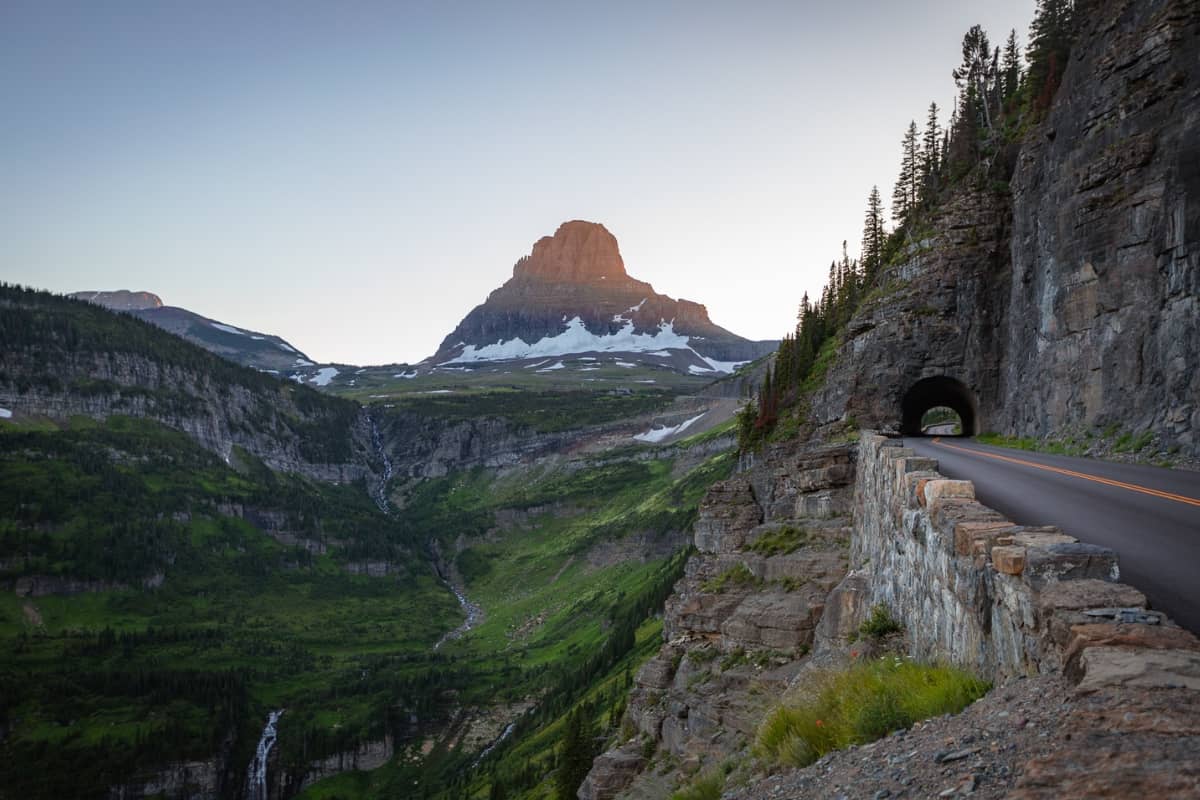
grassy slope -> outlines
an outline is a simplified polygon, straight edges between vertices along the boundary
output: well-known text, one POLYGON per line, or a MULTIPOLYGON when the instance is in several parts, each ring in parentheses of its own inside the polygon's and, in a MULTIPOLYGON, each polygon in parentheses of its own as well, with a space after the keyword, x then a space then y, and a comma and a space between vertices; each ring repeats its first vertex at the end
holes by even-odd
POLYGON ((598 733, 617 725, 629 674, 658 648, 661 623, 649 618, 679 574, 685 554, 642 561, 635 557, 592 565, 586 555, 598 545, 614 546, 630 535, 688 531, 705 488, 732 470, 732 456, 723 454, 676 478, 669 460, 584 463, 576 472, 533 467, 501 475, 481 469, 426 483, 411 501, 404 514, 419 528, 440 535, 444 552, 453 553, 460 535, 467 546, 455 558, 470 597, 484 607, 487 619, 475 630, 444 648, 453 670, 471 675, 458 699, 464 702, 501 706, 533 697, 541 698, 537 712, 474 773, 462 774, 472 759, 436 750, 419 770, 392 765, 368 776, 338 776, 315 784, 304 797, 382 797, 415 779, 424 782, 432 797, 485 797, 493 779, 503 782, 511 797, 548 798, 559 729, 572 708, 584 706, 598 733), (622 625, 633 625, 632 647, 596 664, 622 625), (502 509, 525 511, 529 514, 507 529, 497 529, 494 513, 502 509))

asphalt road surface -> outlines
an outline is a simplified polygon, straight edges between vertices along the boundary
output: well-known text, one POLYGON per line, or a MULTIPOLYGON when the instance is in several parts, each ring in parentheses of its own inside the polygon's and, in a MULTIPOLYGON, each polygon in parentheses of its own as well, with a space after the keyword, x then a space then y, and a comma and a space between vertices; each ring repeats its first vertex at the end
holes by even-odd
POLYGON ((1200 633, 1200 473, 1030 452, 984 445, 966 438, 907 437, 904 442, 920 455, 938 459, 940 472, 950 478, 973 480, 979 501, 999 511, 1014 522, 1025 525, 1054 525, 1082 541, 1108 547, 1118 551, 1121 580, 1145 592, 1153 608, 1164 611, 1182 626, 1200 633))

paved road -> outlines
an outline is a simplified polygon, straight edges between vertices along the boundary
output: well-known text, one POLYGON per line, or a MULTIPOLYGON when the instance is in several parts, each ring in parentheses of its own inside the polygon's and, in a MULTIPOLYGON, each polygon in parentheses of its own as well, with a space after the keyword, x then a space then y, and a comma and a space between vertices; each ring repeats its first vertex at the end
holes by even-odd
POLYGON ((1200 473, 1028 452, 979 444, 970 439, 909 437, 904 441, 920 455, 939 459, 940 471, 949 478, 973 480, 978 499, 1021 525, 1054 525, 1082 541, 1113 548, 1120 556, 1121 579, 1145 592, 1154 608, 1164 611, 1183 626, 1200 633, 1200 473))

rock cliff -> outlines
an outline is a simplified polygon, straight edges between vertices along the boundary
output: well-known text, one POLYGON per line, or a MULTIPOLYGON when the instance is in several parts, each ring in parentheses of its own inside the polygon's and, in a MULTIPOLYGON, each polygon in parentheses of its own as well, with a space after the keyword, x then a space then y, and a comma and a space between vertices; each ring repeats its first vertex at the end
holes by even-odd
POLYGON ((694 540, 699 553, 689 561, 684 578, 677 584, 664 612, 664 646, 637 674, 626 717, 627 740, 598 758, 578 794, 582 800, 606 800, 617 796, 642 797, 664 796, 677 777, 744 751, 769 705, 803 668, 805 656, 813 650, 827 650, 838 641, 838 625, 849 624, 851 615, 830 614, 822 632, 817 631, 830 593, 846 573, 853 468, 851 447, 837 446, 777 450, 753 468, 708 490, 695 525, 694 540))
POLYGON ((828 378, 812 398, 811 413, 818 425, 847 420, 882 429, 912 427, 908 417, 935 405, 950 405, 971 421, 968 432, 994 431, 1013 436, 1072 437, 1102 429, 1152 433, 1159 451, 1200 458, 1200 296, 1200 115, 1199 7, 1194 0, 1116 1, 1090 4, 1062 84, 1047 117, 1024 136, 1009 185, 993 183, 960 191, 937 211, 847 326, 828 378), (931 377, 943 383, 918 385, 931 377))

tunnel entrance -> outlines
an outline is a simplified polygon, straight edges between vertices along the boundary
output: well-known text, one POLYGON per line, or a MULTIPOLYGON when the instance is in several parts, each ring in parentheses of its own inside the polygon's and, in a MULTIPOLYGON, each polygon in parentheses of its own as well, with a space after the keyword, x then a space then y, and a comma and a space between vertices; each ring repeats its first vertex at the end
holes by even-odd
MULTIPOLYGON (((961 433, 957 435, 971 436, 976 434, 976 405, 974 396, 970 389, 960 381, 946 376, 937 376, 918 381, 907 390, 901 402, 902 434, 908 436, 924 436, 923 421, 929 425, 937 414, 926 417, 927 412, 941 408, 947 409, 957 415, 961 433)), ((938 428, 938 435, 956 435, 944 433, 938 428)))

